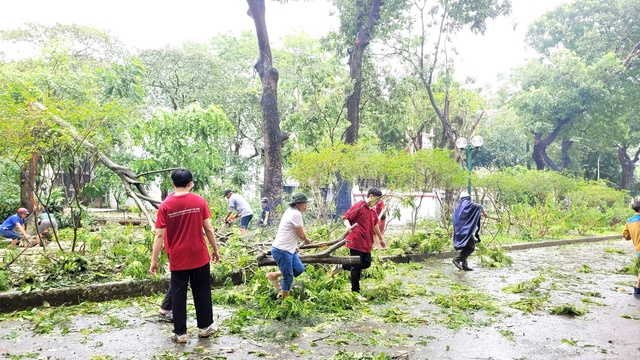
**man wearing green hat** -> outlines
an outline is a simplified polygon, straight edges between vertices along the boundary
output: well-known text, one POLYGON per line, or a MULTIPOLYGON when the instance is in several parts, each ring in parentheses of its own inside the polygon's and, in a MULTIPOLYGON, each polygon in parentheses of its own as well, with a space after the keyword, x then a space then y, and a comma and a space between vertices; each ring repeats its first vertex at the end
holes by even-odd
POLYGON ((305 245, 311 243, 304 231, 302 213, 307 210, 308 197, 304 194, 299 192, 294 194, 288 208, 282 216, 275 239, 272 245, 271 253, 280 271, 265 274, 267 278, 275 288, 282 290, 282 296, 283 300, 289 296, 291 286, 294 278, 302 274, 305 270, 304 266, 298 256, 298 239, 303 240, 305 245), (278 284, 278 278, 282 275, 282 284, 278 284))

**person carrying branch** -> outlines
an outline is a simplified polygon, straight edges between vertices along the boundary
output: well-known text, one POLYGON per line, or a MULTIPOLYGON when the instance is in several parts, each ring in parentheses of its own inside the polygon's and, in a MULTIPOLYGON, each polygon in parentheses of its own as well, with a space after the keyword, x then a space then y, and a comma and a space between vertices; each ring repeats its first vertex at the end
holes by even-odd
POLYGON ((20 243, 20 239, 24 241, 26 247, 31 246, 28 240, 28 236, 25 230, 24 223, 24 219, 30 214, 26 208, 19 208, 16 213, 7 218, 0 226, 0 236, 11 239, 11 243, 8 247, 12 247, 20 243), (22 235, 18 234, 15 230, 17 229, 22 235))
POLYGON ((460 195, 458 203, 454 211, 453 218, 453 229, 454 227, 453 241, 454 249, 461 252, 451 261, 458 269, 466 271, 474 270, 468 266, 467 258, 475 251, 475 244, 480 242, 480 230, 481 216, 487 215, 482 206, 471 201, 470 195, 464 190, 460 195))
MULTIPOLYGON (((632 240, 637 254, 636 263, 640 263, 640 201, 634 201, 631 207, 636 212, 632 217, 628 219, 626 223, 623 231, 623 235, 624 239, 628 240, 632 240)), ((640 298, 640 273, 639 271, 636 285, 634 288, 634 292, 633 294, 635 298, 640 298)))
POLYGON ((294 278, 302 274, 306 270, 298 255, 299 250, 298 245, 298 239, 303 240, 304 244, 310 244, 311 242, 306 235, 303 226, 303 220, 302 215, 307 209, 308 197, 303 193, 295 193, 292 197, 289 207, 283 214, 271 249, 271 253, 280 271, 267 273, 266 277, 276 289, 282 289, 282 301, 289 296, 292 283, 294 278), (282 277, 282 285, 278 283, 278 277, 282 277))
POLYGON ((366 200, 362 200, 356 203, 343 215, 344 225, 349 229, 353 223, 358 225, 346 236, 346 246, 349 250, 351 256, 358 256, 360 259, 360 264, 355 265, 343 264, 336 264, 331 271, 331 278, 340 270, 349 270, 352 291, 358 293, 358 300, 365 301, 368 299, 359 294, 360 290, 361 271, 370 267, 371 263, 371 252, 373 245, 374 236, 378 237, 382 248, 386 247, 385 241, 378 225, 378 215, 375 208, 377 204, 381 201, 382 191, 376 188, 371 188, 368 191, 366 200))

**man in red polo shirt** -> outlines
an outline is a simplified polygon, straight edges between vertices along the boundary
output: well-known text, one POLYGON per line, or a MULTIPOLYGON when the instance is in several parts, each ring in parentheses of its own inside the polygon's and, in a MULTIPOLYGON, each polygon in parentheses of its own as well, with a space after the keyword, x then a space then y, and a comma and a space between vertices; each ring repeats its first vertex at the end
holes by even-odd
POLYGON ((173 340, 179 343, 187 343, 186 313, 187 309, 187 287, 190 282, 196 312, 198 331, 198 337, 207 337, 216 332, 217 328, 213 321, 212 311, 210 261, 219 262, 219 256, 214 231, 209 220, 211 215, 206 201, 200 196, 189 192, 193 185, 193 178, 188 169, 175 169, 171 176, 172 182, 175 192, 159 206, 156 224, 156 231, 151 260, 150 273, 156 275, 158 267, 158 258, 164 242, 167 250, 171 257, 170 265, 174 331, 173 340), (203 229, 212 248, 211 257, 203 236, 203 229))
MULTIPOLYGON (((373 244, 374 235, 378 236, 382 248, 386 247, 382 234, 378 226, 378 215, 375 208, 376 204, 381 200, 382 192, 376 188, 372 188, 368 191, 366 200, 362 200, 354 204, 343 216, 345 226, 349 229, 353 223, 358 225, 346 236, 346 247, 350 249, 350 256, 360 256, 360 264, 356 265, 343 265, 339 264, 335 265, 331 272, 331 278, 340 270, 350 270, 350 279, 353 292, 360 293, 360 280, 362 270, 370 267, 371 263, 371 252, 373 244)), ((367 301, 365 297, 358 295, 358 299, 362 301, 367 301)))

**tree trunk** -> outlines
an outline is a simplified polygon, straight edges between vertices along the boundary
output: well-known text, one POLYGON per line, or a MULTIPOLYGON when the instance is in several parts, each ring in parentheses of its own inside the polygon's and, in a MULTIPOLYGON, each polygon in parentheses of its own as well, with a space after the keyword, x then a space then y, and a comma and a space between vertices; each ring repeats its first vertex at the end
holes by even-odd
MULTIPOLYGON (((346 99, 347 117, 350 124, 345 133, 344 140, 345 144, 351 145, 356 144, 359 135, 360 119, 360 108, 363 76, 362 73, 364 53, 370 42, 372 32, 379 18, 379 13, 382 0, 371 0, 369 13, 366 21, 362 26, 358 26, 359 29, 353 46, 350 50, 349 64, 350 70, 350 77, 353 83, 353 91, 346 99)), ((351 206, 351 201, 352 183, 347 179, 343 179, 339 176, 338 191, 336 198, 336 207, 337 215, 340 216, 346 212, 351 206)))
POLYGON ((260 103, 262 111, 263 123, 264 157, 264 195, 273 201, 272 209, 274 209, 281 203, 282 177, 282 143, 289 137, 280 130, 277 97, 277 88, 279 76, 278 72, 272 65, 272 57, 265 17, 265 0, 247 0, 249 8, 248 15, 252 17, 255 25, 260 55, 254 67, 260 76, 263 91, 260 103))
POLYGON ((618 156, 621 166, 621 178, 620 189, 630 190, 633 181, 635 166, 639 159, 640 155, 640 147, 637 149, 633 158, 630 158, 627 152, 628 148, 627 146, 618 148, 617 152, 618 156))
POLYGON ((532 156, 536 164, 538 170, 544 170, 546 166, 557 172, 561 171, 560 167, 546 154, 546 150, 549 145, 554 142, 561 130, 566 126, 570 124, 573 120, 572 118, 566 118, 558 121, 556 126, 552 132, 547 137, 543 139, 541 134, 534 134, 534 144, 532 156))
POLYGON ((562 161, 561 165, 562 169, 567 169, 569 166, 571 161, 570 159, 569 152, 574 142, 568 139, 563 139, 562 142, 561 153, 562 161))
POLYGON ((35 199, 34 190, 35 185, 36 187, 36 182, 37 164, 39 155, 34 153, 31 157, 29 164, 25 166, 21 169, 20 176, 20 198, 21 206, 27 209, 31 213, 34 211, 36 203, 35 199))

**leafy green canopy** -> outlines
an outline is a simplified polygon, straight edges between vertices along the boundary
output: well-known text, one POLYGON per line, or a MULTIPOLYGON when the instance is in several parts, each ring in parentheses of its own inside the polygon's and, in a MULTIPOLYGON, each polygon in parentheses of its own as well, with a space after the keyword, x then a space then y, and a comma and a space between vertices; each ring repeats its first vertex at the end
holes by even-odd
MULTIPOLYGON (((224 148, 219 144, 226 143, 233 134, 233 128, 220 108, 212 105, 206 108, 202 108, 198 105, 192 105, 174 112, 166 111, 161 111, 154 114, 150 120, 139 125, 134 134, 139 145, 144 152, 141 159, 134 164, 140 172, 169 168, 184 167, 190 169, 194 175, 196 186, 201 187, 209 184, 213 175, 219 175, 224 169, 224 148)), ((170 188, 167 177, 163 176, 163 188, 170 188)))

